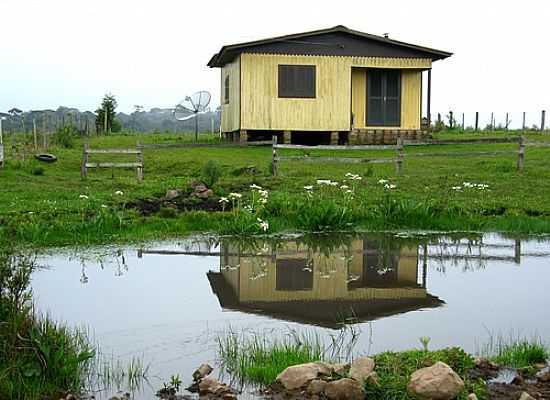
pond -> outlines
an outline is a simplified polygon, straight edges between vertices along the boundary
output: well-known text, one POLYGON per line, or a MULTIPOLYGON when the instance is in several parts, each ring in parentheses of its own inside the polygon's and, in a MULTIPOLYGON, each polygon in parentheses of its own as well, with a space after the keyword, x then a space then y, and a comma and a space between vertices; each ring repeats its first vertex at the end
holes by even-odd
MULTIPOLYGON (((172 375, 179 374, 185 385, 191 383, 192 371, 204 361, 216 365, 217 338, 229 330, 259 332, 270 337, 287 334, 291 330, 315 332, 326 339, 337 333, 343 322, 353 325, 360 334, 355 350, 361 354, 420 347, 419 338, 429 336, 431 348, 458 346, 474 353, 493 336, 500 335, 540 336, 543 341, 550 341, 550 321, 545 310, 550 300, 550 240, 542 238, 518 239, 503 237, 496 234, 443 235, 379 233, 367 233, 358 235, 315 235, 243 240, 194 237, 183 241, 150 243, 145 246, 107 247, 54 251, 39 256, 39 263, 47 267, 35 273, 32 284, 36 305, 39 310, 74 326, 87 327, 105 357, 125 363, 136 357, 149 366, 148 383, 132 389, 133 399, 149 399, 172 375)), ((96 398, 112 395, 117 388, 97 393, 96 398)), ((120 383, 122 389, 127 390, 126 383, 120 383)))

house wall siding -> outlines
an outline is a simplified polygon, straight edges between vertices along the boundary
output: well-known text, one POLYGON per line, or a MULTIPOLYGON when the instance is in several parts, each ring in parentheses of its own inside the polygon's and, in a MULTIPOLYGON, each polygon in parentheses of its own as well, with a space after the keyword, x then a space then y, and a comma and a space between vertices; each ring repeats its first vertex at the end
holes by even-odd
POLYGON ((221 116, 221 128, 223 132, 230 132, 240 130, 240 125, 241 77, 240 78, 241 68, 240 58, 238 56, 234 61, 225 65, 221 70, 221 96, 220 101, 222 113, 221 116), (229 76, 229 103, 225 103, 225 80, 226 76, 229 76))
MULTIPOLYGON (((356 128, 364 128, 365 114, 366 80, 357 73, 355 67, 390 68, 404 69, 402 87, 402 122, 401 129, 420 129, 420 69, 431 68, 431 59, 362 57, 306 56, 242 53, 240 57, 240 93, 241 97, 240 108, 240 129, 249 130, 346 131, 351 130, 350 119, 352 108, 355 114, 356 128), (278 98, 278 68, 279 64, 316 65, 316 99, 306 99, 278 98)), ((231 117, 222 118, 222 131, 235 130, 235 108, 229 107, 232 111, 231 117)), ((222 87, 224 77, 222 71, 222 87)))

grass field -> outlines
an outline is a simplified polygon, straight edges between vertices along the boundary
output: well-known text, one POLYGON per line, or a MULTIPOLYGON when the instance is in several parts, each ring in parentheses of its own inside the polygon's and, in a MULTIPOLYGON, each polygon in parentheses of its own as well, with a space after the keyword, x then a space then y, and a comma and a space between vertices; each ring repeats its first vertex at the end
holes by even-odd
MULTIPOLYGON (((5 168, 0 169, 0 239, 39 246, 81 244, 150 239, 180 235, 194 231, 209 231, 227 233, 253 233, 238 227, 231 230, 235 214, 198 212, 172 213, 143 217, 134 210, 128 210, 125 205, 137 199, 162 197, 168 189, 185 188, 194 180, 200 180, 204 164, 211 159, 221 166, 222 176, 212 189, 218 197, 232 192, 243 193, 243 203, 250 198, 250 185, 255 184, 269 190, 269 202, 260 216, 270 222, 269 232, 295 229, 312 230, 316 227, 342 229, 423 229, 446 230, 490 230, 526 233, 550 233, 550 148, 527 148, 524 172, 516 172, 516 155, 453 157, 439 156, 405 159, 403 174, 396 176, 394 164, 301 163, 296 161, 281 162, 279 176, 273 178, 270 171, 271 147, 144 149, 145 180, 138 184, 133 170, 90 170, 87 181, 80 178, 80 164, 82 156, 82 139, 75 139, 72 148, 51 147, 50 151, 58 156, 59 162, 45 165, 27 156, 26 161, 8 159, 5 168), (363 179, 353 182, 354 194, 351 200, 340 199, 338 193, 327 192, 313 200, 307 197, 303 186, 316 185, 317 179, 330 179, 344 185, 347 173, 358 174, 363 179), (379 180, 386 180, 396 188, 388 189, 379 180), (463 183, 489 185, 484 189, 463 183), (254 173, 248 173, 247 167, 253 167, 254 173)), ((164 143, 178 143, 193 140, 190 134, 157 134, 139 135, 128 133, 90 139, 90 148, 134 147, 138 140, 143 144, 164 143)), ((453 145, 444 147, 406 148, 406 154, 417 152, 472 152, 472 146, 453 145)), ((340 156, 393 157, 394 151, 350 153, 338 151, 340 156)), ((517 144, 477 145, 475 151, 516 150, 517 144)), ((471 138, 488 134, 443 132, 435 136, 439 138, 471 138)), ((6 139, 6 155, 11 155, 12 136, 6 139)), ((517 132, 491 132, 491 136, 517 135, 517 132)), ((108 161, 107 156, 93 155, 90 161, 108 161)), ((115 161, 134 161, 133 156, 117 156, 115 161)), ((528 136, 534 140, 545 140, 545 135, 534 133, 528 136)), ((327 151, 308 150, 309 155, 326 155, 327 151)), ((305 154, 300 150, 285 150, 284 154, 305 154)), ((204 141, 216 141, 214 136, 204 134, 204 141)), ((20 142, 25 140, 21 134, 14 139, 20 142)))

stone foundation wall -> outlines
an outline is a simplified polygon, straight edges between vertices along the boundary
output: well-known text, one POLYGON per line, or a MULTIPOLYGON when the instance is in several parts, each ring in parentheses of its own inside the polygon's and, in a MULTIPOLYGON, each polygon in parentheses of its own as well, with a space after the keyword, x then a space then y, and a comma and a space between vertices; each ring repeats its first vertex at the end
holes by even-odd
POLYGON ((400 137, 404 140, 415 140, 420 141, 429 139, 431 136, 428 131, 414 130, 354 130, 349 133, 349 145, 393 145, 397 144, 397 138, 400 137))

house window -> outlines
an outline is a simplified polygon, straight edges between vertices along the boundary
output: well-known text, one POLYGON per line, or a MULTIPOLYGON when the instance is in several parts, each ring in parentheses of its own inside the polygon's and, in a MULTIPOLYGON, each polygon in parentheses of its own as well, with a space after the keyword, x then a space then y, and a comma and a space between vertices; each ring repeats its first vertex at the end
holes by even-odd
POLYGON ((224 82, 224 103, 227 104, 229 103, 230 96, 229 92, 230 94, 229 88, 230 90, 230 84, 229 75, 226 75, 224 82))
POLYGON ((316 98, 316 67, 311 65, 278 65, 278 97, 283 98, 316 98))
POLYGON ((400 126, 401 118, 401 70, 394 70, 370 69, 367 72, 367 126, 400 126))
POLYGON ((313 286, 313 270, 309 264, 307 259, 280 259, 276 261, 276 291, 291 291, 312 290, 313 286))

